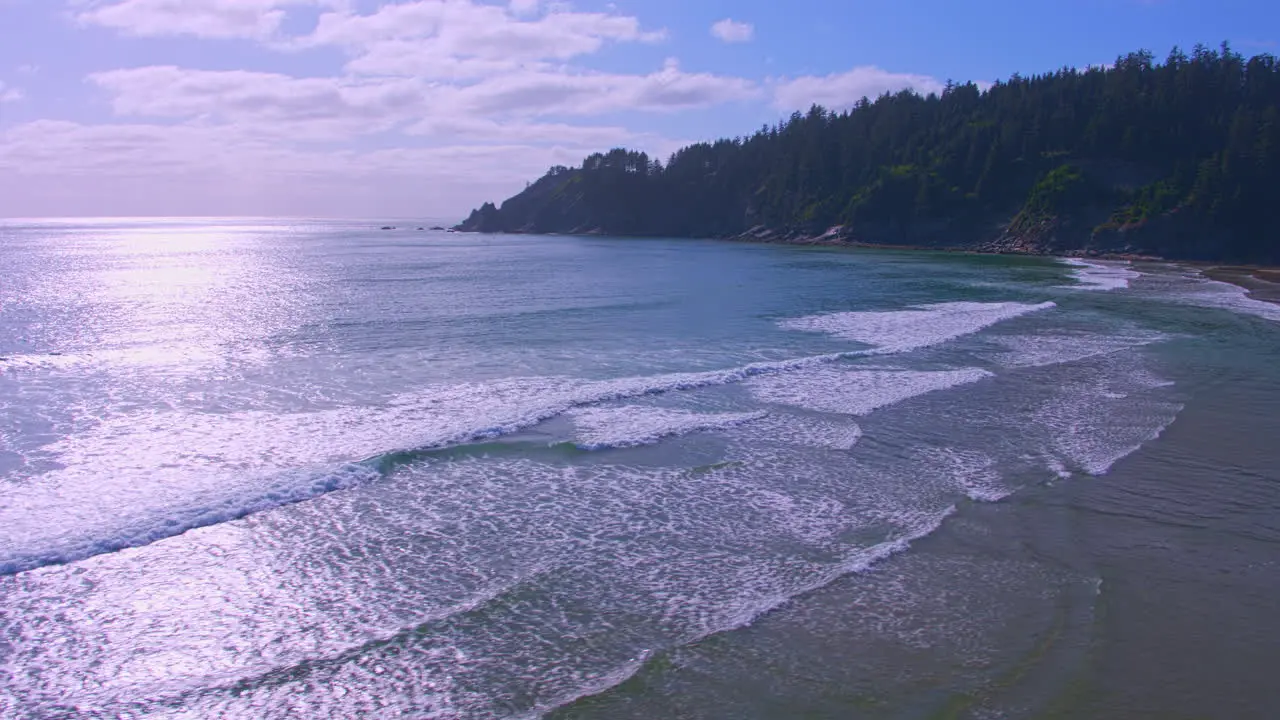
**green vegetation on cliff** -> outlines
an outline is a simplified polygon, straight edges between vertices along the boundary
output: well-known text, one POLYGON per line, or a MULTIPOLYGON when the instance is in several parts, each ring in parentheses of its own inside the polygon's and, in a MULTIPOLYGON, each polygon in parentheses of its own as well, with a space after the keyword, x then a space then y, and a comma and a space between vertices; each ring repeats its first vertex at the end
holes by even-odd
POLYGON ((458 229, 485 232, 584 233, 785 239, 822 236, 834 240, 1027 252, 1125 252, 1177 258, 1280 263, 1280 64, 1269 54, 1246 59, 1224 44, 1219 51, 1197 46, 1189 56, 1176 49, 1160 64, 1146 51, 1120 57, 1111 68, 1067 69, 1028 78, 1015 76, 982 92, 976 84, 949 84, 941 95, 889 94, 836 114, 818 106, 750 136, 688 146, 662 162, 621 148, 587 158, 581 168, 558 167, 497 208, 490 203, 475 211, 458 229))

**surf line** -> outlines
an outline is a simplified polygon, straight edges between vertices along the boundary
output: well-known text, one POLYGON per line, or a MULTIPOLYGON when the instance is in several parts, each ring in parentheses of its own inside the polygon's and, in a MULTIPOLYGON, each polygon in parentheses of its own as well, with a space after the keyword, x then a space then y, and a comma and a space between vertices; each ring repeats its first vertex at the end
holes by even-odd
MULTIPOLYGON (((0 576, 11 575, 47 566, 67 564, 92 557, 147 545, 203 527, 217 525, 276 508, 308 501, 330 493, 350 489, 382 478, 408 458, 428 452, 497 438, 538 424, 576 408, 599 403, 742 382, 753 377, 791 372, 846 360, 905 353, 979 331, 996 322, 1023 314, 1019 312, 978 324, 962 333, 938 335, 936 342, 904 347, 891 345, 782 360, 758 362, 722 370, 635 377, 587 382, 568 392, 512 410, 511 416, 486 425, 445 436, 417 446, 387 451, 320 472, 296 470, 265 476, 265 486, 247 494, 166 509, 158 516, 139 518, 101 533, 87 533, 77 537, 46 538, 42 548, 0 547, 0 576)), ((1053 307, 1053 302, 1025 306, 1028 313, 1053 307)))
POLYGON ((405 460, 426 453, 497 438, 540 423, 578 407, 612 401, 734 383, 761 375, 788 372, 828 363, 876 354, 873 350, 860 350, 746 365, 734 368, 696 373, 680 373, 589 382, 552 400, 513 410, 511 418, 437 439, 418 446, 387 451, 319 472, 294 470, 266 476, 256 490, 242 495, 201 501, 198 505, 175 506, 156 516, 124 520, 122 525, 103 533, 88 533, 75 537, 34 538, 42 547, 17 548, 0 538, 0 576, 12 575, 48 566, 69 564, 95 556, 141 547, 194 530, 229 522, 272 509, 308 501, 330 493, 354 488, 383 478, 405 460))

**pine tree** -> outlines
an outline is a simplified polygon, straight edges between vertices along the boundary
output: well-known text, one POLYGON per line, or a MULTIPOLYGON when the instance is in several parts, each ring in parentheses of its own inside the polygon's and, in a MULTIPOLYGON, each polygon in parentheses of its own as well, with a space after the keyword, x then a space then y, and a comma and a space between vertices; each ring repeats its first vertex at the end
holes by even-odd
POLYGON ((976 84, 948 81, 940 94, 888 93, 837 112, 816 105, 745 137, 695 144, 673 153, 664 164, 642 153, 619 148, 587 157, 579 168, 558 167, 498 208, 486 203, 461 227, 467 229, 532 232, 596 230, 609 233, 689 236, 734 235, 759 224, 787 232, 818 233, 843 223, 851 236, 877 241, 961 245, 981 242, 1014 216, 1074 217, 1080 248, 1107 227, 1135 231, 1173 222, 1188 230, 1163 246, 1159 235, 1130 234, 1126 244, 1148 236, 1149 252, 1174 256, 1280 262, 1280 205, 1273 196, 1280 183, 1280 64, 1270 54, 1245 59, 1224 42, 1217 50, 1198 44, 1189 55, 1175 46, 1161 64, 1147 50, 1120 56, 1111 68, 1064 69, 1027 78, 1017 74, 983 91, 976 84), (1061 186, 1065 192, 1044 206, 1046 191, 1061 186))

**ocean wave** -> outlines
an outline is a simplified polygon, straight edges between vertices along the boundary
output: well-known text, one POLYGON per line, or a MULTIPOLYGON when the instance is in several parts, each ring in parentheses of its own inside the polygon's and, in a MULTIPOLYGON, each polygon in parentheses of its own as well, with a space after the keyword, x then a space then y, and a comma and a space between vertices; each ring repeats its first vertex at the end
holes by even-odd
MULTIPOLYGON (((435 387, 402 396, 380 407, 346 407, 310 413, 283 414, 262 412, 223 414, 156 412, 111 418, 84 434, 66 437, 43 448, 63 468, 40 475, 38 482, 14 483, 0 490, 0 576, 149 544, 200 527, 217 524, 375 480, 387 469, 387 456, 489 440, 527 428, 576 408, 637 397, 735 383, 825 366, 842 360, 916 349, 972 333, 1002 320, 1053 307, 1053 303, 947 303, 900 311, 840 314, 792 321, 797 328, 830 330, 842 336, 876 344, 877 348, 754 363, 720 370, 589 381, 563 377, 525 378, 435 387)), ((793 382, 761 383, 751 389, 762 399, 857 415, 926 392, 987 377, 986 371, 966 369, 936 373, 890 371, 797 377, 793 382)), ((653 427, 620 442, 642 442, 662 428, 653 427)), ((746 416, 709 421, 747 422, 746 416)))
POLYGON ((858 416, 924 394, 978 381, 993 376, 990 372, 977 368, 938 371, 820 368, 780 377, 753 379, 748 385, 756 398, 766 402, 784 404, 815 411, 858 416))
POLYGON ((279 414, 260 412, 222 415, 195 413, 155 412, 112 418, 85 434, 62 439, 44 449, 65 468, 41 475, 39 482, 14 484, 0 491, 0 576, 144 545, 200 527, 221 523, 377 479, 389 456, 488 440, 521 430, 580 406, 729 383, 826 364, 863 354, 850 352, 755 363, 723 370, 583 382, 570 378, 528 378, 438 387, 403 396, 382 407, 342 408, 311 413, 279 414))
MULTIPOLYGON (((654 659, 675 649, 699 642, 709 637, 747 627, 765 615, 789 602, 827 586, 845 576, 867 572, 879 563, 908 550, 913 543, 936 532, 957 509, 951 506, 940 511, 917 516, 917 523, 891 538, 868 547, 851 549, 839 560, 812 574, 806 582, 740 602, 732 607, 717 608, 715 623, 683 636, 667 638, 660 646, 640 649, 618 664, 575 673, 578 681, 530 708, 511 717, 533 720, 586 697, 602 693, 627 681, 654 659)), ((487 606, 501 604, 507 596, 522 592, 523 581, 456 608, 445 616, 433 618, 385 637, 326 656, 306 660, 292 666, 274 668, 258 675, 242 679, 232 688, 218 688, 232 695, 248 694, 290 681, 300 674, 327 676, 337 675, 369 655, 391 646, 404 650, 429 635, 428 631, 449 633, 448 625, 470 614, 484 614, 487 606)), ((486 710, 476 706, 478 698, 450 697, 451 692, 437 694, 436 701, 448 709, 447 715, 459 717, 489 716, 486 710)), ((161 702, 190 701, 200 704, 196 697, 166 697, 161 702)), ((344 698, 340 693, 331 703, 340 706, 344 698)), ((203 688, 197 694, 208 696, 213 688, 203 688)))
POLYGON ((1014 490, 1003 483, 1001 474, 997 471, 995 458, 983 452, 953 448, 940 448, 933 452, 937 462, 948 469, 956 484, 967 497, 976 502, 998 502, 1012 494, 1014 490))
MULTIPOLYGON (((689 638, 684 638, 662 651, 667 652, 676 647, 690 645, 712 636, 749 626, 761 617, 795 599, 819 590, 848 575, 866 572, 877 564, 909 549, 911 544, 936 532, 956 510, 954 505, 931 515, 899 537, 854 551, 824 572, 816 573, 810 581, 788 592, 757 598, 736 607, 715 626, 689 638)), ((606 674, 607 682, 596 681, 576 689, 519 716, 523 720, 531 720, 545 716, 548 712, 610 689, 630 679, 660 653, 647 649, 640 657, 606 674)))
MULTIPOLYGON (((622 682, 649 658, 709 635, 748 625, 782 603, 900 552, 941 525, 961 494, 991 492, 982 457, 943 457, 925 451, 833 462, 814 473, 814 452, 806 443, 789 448, 768 436, 768 444, 742 461, 698 471, 592 463, 568 466, 520 456, 474 457, 458 462, 411 466, 358 494, 341 492, 256 523, 253 528, 231 527, 70 567, 43 570, 17 585, 38 590, 11 596, 25 637, 24 666, 72 668, 81 706, 100 714, 161 712, 181 704, 200 716, 278 714, 305 689, 316 713, 358 717, 380 699, 402 703, 406 688, 421 689, 403 709, 452 717, 494 717, 498 711, 537 713, 622 682), (67 630, 45 620, 38 600, 53 591, 84 587, 81 617, 112 620, 112 646, 85 650, 58 641, 67 630), (176 625, 215 644, 217 662, 125 673, 159 656, 112 654, 176 625), (159 593, 142 613, 129 611, 135 586, 127 575, 144 570, 183 592, 159 593), (516 708, 501 704, 514 695, 530 700, 516 708), (530 630, 547 640, 529 647, 530 630), (464 647, 465 660, 450 654, 464 647)), ((32 682, 21 686, 24 703, 55 697, 60 686, 32 682)), ((848 419, 798 413, 795 417, 850 429, 848 419)), ((731 433, 768 435, 768 429, 748 424, 731 433)))
POLYGON ((862 436, 861 426, 846 418, 814 417, 774 411, 741 429, 730 432, 730 436, 745 448, 758 448, 762 443, 826 450, 847 451, 855 447, 862 436))
POLYGON ((1173 297, 1177 302, 1202 307, 1221 309, 1262 318, 1280 323, 1280 304, 1253 299, 1245 288, 1229 283, 1207 279, 1197 275, 1195 284, 1187 289, 1174 292, 1173 297))
POLYGON ((1169 336, 1160 333, 1145 331, 1135 331, 1122 334, 1104 335, 1089 333, 1034 335, 1008 335, 992 338, 993 342, 1003 347, 1002 351, 993 354, 991 359, 1003 366, 1013 368, 1036 367, 1071 363, 1121 352, 1167 340, 1169 336))
POLYGON ((1064 258, 1059 261, 1074 268, 1071 274, 1077 285, 1063 286, 1070 289, 1107 291, 1128 288, 1131 281, 1141 277, 1141 273, 1132 270, 1128 261, 1109 262, 1099 261, 1087 261, 1075 258, 1064 258))
POLYGON ((49 353, 35 353, 31 354, 15 354, 0 356, 0 372, 18 370, 43 369, 62 369, 72 367, 85 361, 84 356, 71 354, 49 353))
MULTIPOLYGON (((774 607, 849 572, 859 572, 935 529, 955 502, 946 467, 930 461, 905 467, 858 468, 846 463, 840 477, 814 478, 802 488, 760 468, 773 466, 775 457, 694 474, 682 469, 602 465, 563 467, 524 458, 477 459, 435 467, 417 467, 377 485, 374 496, 337 494, 299 508, 280 522, 263 522, 250 533, 231 528, 71 567, 42 570, 9 597, 24 636, 23 666, 72 668, 79 680, 78 704, 101 715, 158 712, 182 704, 199 716, 275 715, 304 684, 322 715, 360 716, 373 698, 403 698, 406 687, 431 689, 431 707, 450 717, 491 717, 510 691, 531 699, 520 711, 549 708, 582 693, 600 692, 630 673, 620 672, 653 654, 749 623, 774 607), (67 637, 67 627, 44 620, 40 598, 63 586, 83 608, 76 618, 113 618, 111 647, 128 647, 178 623, 186 634, 211 638, 219 661, 123 673, 155 656, 112 655, 111 649, 51 641, 67 637), (143 613, 129 607, 135 586, 128 575, 142 570, 176 589, 156 594, 143 613), (531 646, 524 640, 532 628, 548 641, 531 646), (481 696, 464 691, 482 683, 494 690, 481 696), (465 663, 451 654, 465 648, 465 663)), ((18 683, 26 707, 57 700, 47 683, 18 683)), ((795 468, 807 467, 808 450, 786 453, 795 468)))
POLYGON ((655 407, 627 406, 623 407, 591 407, 572 411, 571 416, 579 438, 578 447, 588 450, 599 450, 632 447, 657 443, 664 438, 677 435, 726 429, 756 421, 766 416, 767 412, 718 413, 710 414, 655 407))
POLYGON ((1092 476, 1106 475, 1115 464, 1159 437, 1184 408, 1182 404, 1153 392, 1173 386, 1172 382, 1157 376, 1141 366, 1126 368, 1114 365, 1102 376, 1063 383, 1055 397, 1041 405, 1032 415, 1034 422, 1048 431, 1048 441, 1052 456, 1046 460, 1048 468, 1060 478, 1068 477, 1072 467, 1092 476))
MULTIPOLYGON (((266 510, 303 501, 376 479, 379 473, 365 465, 355 464, 324 472, 295 471, 260 479, 240 494, 230 495, 209 491, 192 495, 186 487, 174 506, 158 508, 149 513, 137 513, 137 508, 113 504, 109 487, 102 492, 76 497, 76 506, 69 508, 44 486, 21 486, 6 489, 0 509, 0 521, 7 523, 0 547, 0 575, 9 575, 49 565, 65 564, 98 555, 146 545, 195 529, 235 520, 266 510)), ((150 487, 145 490, 175 495, 172 489, 150 487)))
POLYGON ((857 311, 817 315, 782 321, 781 326, 786 329, 825 333, 840 338, 874 346, 870 354, 888 354, 905 352, 941 344, 979 331, 997 323, 1031 313, 1057 307, 1053 302, 1034 304, 1010 302, 951 302, 914 306, 908 309, 892 311, 857 311))
MULTIPOLYGON (((429 614, 410 625, 373 633, 349 645, 303 655, 283 664, 262 663, 239 668, 233 673, 211 668, 198 677, 184 676, 183 688, 151 688, 122 707, 111 693, 87 693, 80 698, 82 708, 103 715, 119 714, 122 709, 143 717, 178 705, 209 716, 238 715, 248 702, 258 712, 288 700, 277 692, 305 678, 326 691, 313 695, 313 707, 335 715, 354 716, 365 701, 386 691, 388 682, 411 681, 430 692, 417 696, 413 704, 394 707, 397 712, 431 713, 444 717, 494 717, 491 699, 467 692, 455 678, 460 665, 468 670, 491 659, 473 646, 464 651, 454 645, 461 633, 473 632, 492 621, 493 616, 517 605, 524 611, 532 610, 529 599, 540 597, 561 572, 545 565, 519 574, 448 607, 429 614), (395 661, 411 656, 418 665, 408 672, 395 661)), ((603 657, 613 656, 613 664, 571 668, 553 678, 541 677, 539 682, 559 686, 559 690, 508 716, 533 719, 588 696, 599 694, 627 681, 655 658, 715 635, 745 627, 788 602, 822 588, 847 575, 863 573, 935 532, 956 511, 954 506, 912 516, 915 522, 872 546, 846 549, 842 556, 810 573, 805 580, 737 600, 708 614, 711 623, 673 636, 651 639, 655 644, 619 656, 616 650, 604 653, 603 657)), ((565 664, 564 658, 538 655, 537 662, 565 664)), ((484 638, 502 643, 503 635, 485 631, 484 638)))

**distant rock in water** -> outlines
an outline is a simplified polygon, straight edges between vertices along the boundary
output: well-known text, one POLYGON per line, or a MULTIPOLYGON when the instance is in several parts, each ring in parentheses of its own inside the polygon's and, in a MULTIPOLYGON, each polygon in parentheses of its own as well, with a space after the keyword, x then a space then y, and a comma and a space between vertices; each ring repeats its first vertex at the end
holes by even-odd
POLYGON ((445 228, 442 226, 434 226, 430 228, 430 230, 435 231, 445 231, 445 228))
POLYGON ((397 228, 393 226, 382 226, 384 227, 379 228, 384 231, 393 230, 397 228))
POLYGON ((1275 202, 1275 188, 1280 187, 1280 62, 1268 54, 1246 59, 1224 44, 1220 51, 1198 46, 1190 57, 1175 49, 1161 65, 1146 50, 1121 57, 1109 68, 1066 69, 1035 77, 1014 76, 985 90, 973 83, 949 84, 941 93, 921 96, 906 89, 836 114, 816 106, 747 137, 696 144, 679 150, 664 163, 643 153, 618 149, 588 157, 579 168, 556 167, 499 206, 486 202, 454 229, 472 232, 594 234, 732 238, 762 242, 905 246, 1026 254, 1138 256, 1280 265, 1280 203, 1275 202))

